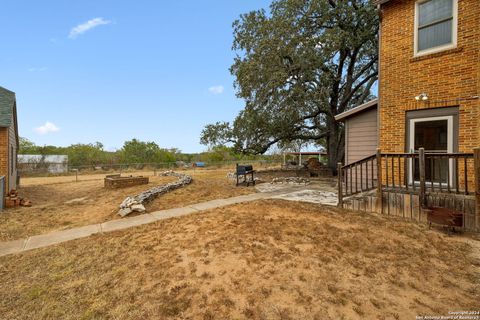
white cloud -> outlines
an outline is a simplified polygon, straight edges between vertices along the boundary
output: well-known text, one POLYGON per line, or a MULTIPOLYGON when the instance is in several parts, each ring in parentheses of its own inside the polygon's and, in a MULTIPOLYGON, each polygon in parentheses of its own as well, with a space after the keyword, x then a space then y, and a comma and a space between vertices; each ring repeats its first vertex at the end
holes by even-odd
POLYGON ((40 72, 45 71, 49 68, 45 67, 32 67, 27 69, 29 70, 27 71, 32 72, 40 72))
POLYGON ((102 17, 99 17, 92 19, 84 23, 80 24, 73 28, 71 30, 68 37, 74 40, 77 36, 82 34, 92 29, 102 25, 106 25, 111 23, 111 21, 103 19, 102 17))
POLYGON ((44 135, 50 133, 57 132, 61 129, 52 123, 47 121, 44 125, 41 126, 34 129, 35 132, 39 134, 44 135))
POLYGON ((221 94, 224 92, 224 87, 220 85, 216 86, 213 86, 208 89, 209 92, 216 95, 221 94))

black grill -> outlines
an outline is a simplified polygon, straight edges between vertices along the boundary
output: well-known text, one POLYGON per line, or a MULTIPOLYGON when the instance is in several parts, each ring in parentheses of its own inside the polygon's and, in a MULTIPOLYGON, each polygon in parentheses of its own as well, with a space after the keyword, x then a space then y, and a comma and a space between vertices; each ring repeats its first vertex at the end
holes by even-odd
POLYGON ((237 174, 245 174, 249 172, 253 171, 253 166, 251 165, 238 165, 237 168, 237 174))
POLYGON ((242 177, 243 179, 243 183, 244 183, 248 186, 249 186, 251 182, 254 186, 255 184, 254 174, 255 172, 252 165, 242 165, 236 164, 237 187, 240 183, 240 179, 238 178, 242 177))

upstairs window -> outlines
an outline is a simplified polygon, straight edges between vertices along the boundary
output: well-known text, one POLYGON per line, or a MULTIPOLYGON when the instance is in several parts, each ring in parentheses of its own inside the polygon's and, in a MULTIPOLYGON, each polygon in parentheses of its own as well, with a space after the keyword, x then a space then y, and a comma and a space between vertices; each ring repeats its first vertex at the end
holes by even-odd
POLYGON ((415 55, 421 55, 440 51, 452 48, 456 46, 457 32, 457 0, 421 0, 416 2, 415 13, 415 55))

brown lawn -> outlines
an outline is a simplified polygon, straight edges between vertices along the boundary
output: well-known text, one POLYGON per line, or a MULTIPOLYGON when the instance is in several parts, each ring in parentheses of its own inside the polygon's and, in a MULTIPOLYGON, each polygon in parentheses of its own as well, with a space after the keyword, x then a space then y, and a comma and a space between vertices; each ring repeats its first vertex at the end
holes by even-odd
MULTIPOLYGON (((75 177, 70 176, 37 178, 22 178, 22 186, 19 190, 20 194, 33 201, 33 207, 12 209, 6 210, 0 214, 0 242, 16 239, 43 233, 91 224, 100 223, 110 220, 120 218, 117 214, 120 203, 128 196, 132 196, 155 186, 173 181, 177 178, 153 176, 153 172, 137 172, 133 175, 140 175, 149 176, 150 180, 149 184, 114 190, 103 189, 103 179, 106 174, 86 175, 79 176, 79 182, 75 182, 75 177), (72 203, 68 202, 75 199, 80 200, 72 203)), ((234 183, 226 179, 227 169, 217 170, 190 170, 186 172, 192 175, 194 179, 191 185, 162 196, 146 206, 149 212, 164 209, 173 208, 210 200, 229 197, 254 192, 254 188, 235 187, 234 183)))
POLYGON ((0 258, 0 314, 7 319, 30 319, 35 318, 60 319, 414 319, 417 314, 437 315, 460 310, 478 310, 480 293, 479 278, 480 260, 479 251, 466 242, 478 244, 478 240, 457 236, 451 237, 412 223, 347 212, 312 204, 268 200, 222 208, 114 233, 102 234, 52 247, 0 258))

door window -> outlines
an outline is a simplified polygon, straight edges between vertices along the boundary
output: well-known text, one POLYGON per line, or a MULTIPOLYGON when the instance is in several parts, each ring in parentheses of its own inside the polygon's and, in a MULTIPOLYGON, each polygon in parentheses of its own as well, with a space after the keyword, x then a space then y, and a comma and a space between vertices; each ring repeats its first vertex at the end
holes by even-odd
MULTIPOLYGON (((449 153, 453 152, 453 116, 447 116, 445 117, 438 117, 418 119, 411 119, 409 124, 410 126, 410 137, 409 146, 410 152, 418 153, 420 148, 424 148, 426 153, 430 154, 437 153, 449 153)), ((431 183, 444 184, 451 181, 451 176, 452 170, 450 161, 445 158, 435 158, 427 157, 425 163, 425 180, 431 183)), ((419 162, 417 158, 411 165, 415 166, 410 171, 410 182, 419 181, 419 162)))

